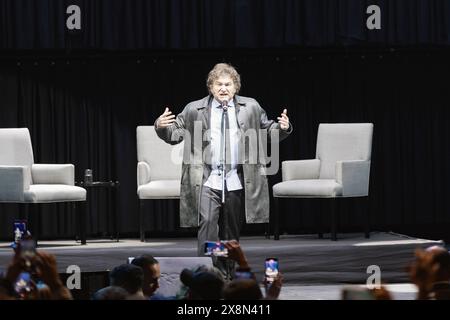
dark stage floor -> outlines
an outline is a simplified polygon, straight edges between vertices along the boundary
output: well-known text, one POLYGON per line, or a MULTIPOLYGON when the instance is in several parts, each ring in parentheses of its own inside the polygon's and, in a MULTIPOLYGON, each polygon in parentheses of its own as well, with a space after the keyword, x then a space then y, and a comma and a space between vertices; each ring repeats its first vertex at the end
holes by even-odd
MULTIPOLYGON (((382 281, 388 283, 406 283, 408 279, 405 268, 412 259, 415 247, 423 247, 443 243, 438 241, 419 239, 393 233, 373 232, 370 239, 366 239, 360 234, 339 234, 340 238, 337 242, 333 242, 328 239, 318 239, 316 235, 283 236, 280 241, 276 241, 262 237, 245 237, 241 239, 241 244, 253 270, 258 274, 262 275, 265 257, 278 257, 280 265, 280 270, 283 274, 285 285, 325 285, 349 283, 365 283, 368 276, 367 267, 371 265, 376 265, 380 267, 382 281)), ((196 238, 180 239, 168 238, 166 239, 152 239, 145 243, 130 239, 124 239, 119 242, 107 240, 94 240, 88 241, 88 245, 83 246, 73 241, 40 241, 40 248, 56 255, 60 272, 65 273, 68 265, 78 265, 82 272, 99 272, 111 270, 115 266, 126 262, 127 257, 147 253, 157 257, 196 257, 196 238)), ((9 243, 2 242, 0 246, 0 265, 3 270, 11 259, 12 250, 8 247, 9 243)))

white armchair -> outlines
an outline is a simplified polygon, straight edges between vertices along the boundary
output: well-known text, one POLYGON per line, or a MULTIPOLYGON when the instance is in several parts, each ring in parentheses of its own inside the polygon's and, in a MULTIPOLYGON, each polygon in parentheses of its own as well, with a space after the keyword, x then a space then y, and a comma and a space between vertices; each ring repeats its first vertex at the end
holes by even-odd
MULTIPOLYGON (((34 164, 34 159, 30 135, 27 128, 18 128, 11 129, 0 129, 0 202, 31 204, 70 202, 74 203, 86 200, 86 190, 80 187, 74 186, 74 166, 71 164, 34 164)), ((83 222, 80 226, 80 235, 82 244, 86 243, 85 234, 85 227, 83 222)), ((36 238, 40 229, 36 225, 33 233, 36 238)), ((85 217, 80 217, 82 223, 85 217)), ((85 215, 84 211, 79 215, 85 215)))
MULTIPOLYGON (((373 123, 344 123, 340 124, 319 124, 316 151, 316 159, 307 160, 287 161, 282 162, 282 182, 274 185, 273 190, 275 209, 274 233, 275 239, 279 240, 279 199, 284 198, 334 198, 365 197, 369 196, 369 182, 373 127, 373 123)), ((337 226, 336 216, 333 202, 331 213, 331 240, 337 240, 336 232, 337 226)), ((367 213, 365 237, 369 238, 369 217, 367 213)))
POLYGON ((166 143, 157 136, 154 126, 137 126, 137 133, 137 193, 139 200, 139 221, 140 237, 141 241, 145 242, 144 209, 144 200, 173 199, 180 199, 182 155, 184 142, 173 146, 166 143))

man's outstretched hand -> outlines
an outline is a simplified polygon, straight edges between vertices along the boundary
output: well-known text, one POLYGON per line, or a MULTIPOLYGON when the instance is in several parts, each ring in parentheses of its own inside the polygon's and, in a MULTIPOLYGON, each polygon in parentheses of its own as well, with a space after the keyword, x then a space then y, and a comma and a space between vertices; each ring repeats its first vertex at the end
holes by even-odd
POLYGON ((281 112, 281 117, 277 117, 279 125, 280 123, 280 128, 283 130, 288 130, 289 128, 289 119, 287 115, 287 109, 284 109, 282 113, 281 112))
POLYGON ((169 109, 170 108, 166 107, 164 113, 157 119, 156 126, 158 128, 162 128, 167 127, 173 124, 174 121, 175 123, 175 117, 169 109))

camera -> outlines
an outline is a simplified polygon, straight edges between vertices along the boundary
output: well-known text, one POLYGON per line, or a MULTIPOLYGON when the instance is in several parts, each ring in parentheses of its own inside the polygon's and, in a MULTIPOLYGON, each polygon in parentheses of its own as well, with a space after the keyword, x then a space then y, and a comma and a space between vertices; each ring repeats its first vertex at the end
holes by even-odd
POLYGON ((224 243, 226 242, 220 241, 216 242, 212 241, 206 241, 205 244, 204 254, 208 256, 227 257, 228 253, 227 247, 226 249, 224 243))
POLYGON ((267 258, 265 261, 265 277, 266 281, 270 283, 274 281, 278 274, 279 270, 279 266, 278 259, 276 258, 270 257, 272 258, 267 258))
POLYGON ((19 296, 20 298, 24 298, 29 294, 30 294, 33 288, 32 285, 32 278, 30 273, 26 272, 21 272, 18 277, 14 285, 14 288, 16 292, 19 296))

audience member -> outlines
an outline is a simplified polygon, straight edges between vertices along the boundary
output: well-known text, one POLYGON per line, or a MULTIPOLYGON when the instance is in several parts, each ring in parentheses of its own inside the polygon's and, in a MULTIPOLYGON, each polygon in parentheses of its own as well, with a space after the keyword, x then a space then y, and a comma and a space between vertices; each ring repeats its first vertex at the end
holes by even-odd
POLYGON ((226 285, 224 289, 223 296, 225 300, 258 300, 263 299, 263 296, 260 287, 255 279, 235 279, 226 285))
MULTIPOLYGON (((228 258, 234 260, 238 265, 236 272, 251 272, 251 269, 248 263, 248 261, 238 241, 233 240, 225 243, 225 245, 228 251, 228 258)), ((276 277, 273 282, 268 282, 264 278, 264 284, 266 295, 265 299, 273 300, 278 299, 282 286, 283 278, 280 272, 276 277)))
POLYGON ((154 257, 150 255, 143 255, 136 258, 130 263, 142 268, 144 277, 143 280, 143 285, 142 289, 143 293, 146 297, 146 298, 150 299, 155 296, 155 293, 159 287, 159 282, 161 274, 160 269, 160 265, 158 261, 154 257))
POLYGON ((116 267, 110 272, 110 286, 118 286, 125 289, 130 295, 128 297, 129 300, 144 300, 145 298, 142 289, 144 276, 142 268, 139 267, 132 264, 123 264, 116 267))
POLYGON ((217 271, 203 267, 201 267, 195 272, 189 269, 185 269, 181 272, 180 277, 181 282, 188 288, 186 299, 191 300, 218 300, 222 298, 222 293, 225 283, 224 279, 221 275, 220 271, 217 271))
POLYGON ((109 286, 104 288, 103 288, 94 293, 92 300, 127 300, 130 295, 127 290, 121 287, 117 286, 109 286))
POLYGON ((416 258, 409 269, 410 277, 413 283, 417 285, 418 289, 418 299, 428 299, 445 300, 450 299, 450 254, 446 249, 440 246, 433 246, 425 250, 421 249, 417 249, 415 253, 416 258))
POLYGON ((58 273, 56 259, 54 255, 41 251, 36 251, 32 256, 28 257, 27 262, 21 252, 19 243, 16 249, 12 260, 8 268, 4 279, 2 279, 0 286, 0 298, 5 299, 41 300, 71 300, 72 296, 69 290, 63 284, 58 273), (18 280, 23 283, 24 290, 18 293, 16 289, 18 280), (37 281, 39 285, 35 285, 37 281))

